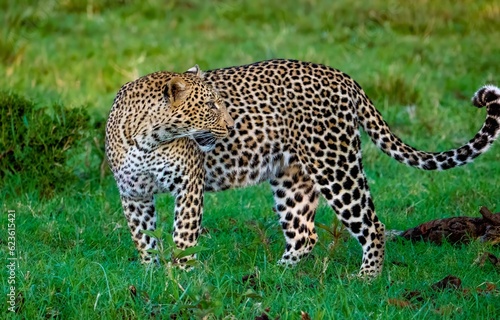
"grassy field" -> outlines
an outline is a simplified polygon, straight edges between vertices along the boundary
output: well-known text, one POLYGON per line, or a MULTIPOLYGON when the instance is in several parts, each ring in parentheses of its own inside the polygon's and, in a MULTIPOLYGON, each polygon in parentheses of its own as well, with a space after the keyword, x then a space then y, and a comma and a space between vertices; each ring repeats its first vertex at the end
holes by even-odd
MULTIPOLYGON (((322 203, 316 220, 325 225, 312 256, 293 269, 276 266, 285 244, 272 207, 271 189, 266 185, 207 195, 199 265, 189 273, 164 267, 148 268, 140 265, 122 213, 117 188, 108 171, 101 177, 99 152, 90 155, 86 144, 73 150, 67 165, 79 175, 75 183, 49 199, 40 197, 41 190, 14 193, 30 183, 36 189, 35 181, 11 178, 8 185, 1 184, 0 256, 2 261, 0 318, 115 319, 309 319, 491 319, 500 316, 500 270, 487 262, 482 266, 473 262, 486 251, 499 256, 500 248, 480 243, 454 247, 448 244, 441 246, 397 240, 388 242, 384 274, 370 282, 350 277, 360 267, 361 249, 338 225, 331 210, 322 203), (9 224, 15 224, 16 262, 13 268, 17 313, 8 312, 11 280, 8 239, 9 224), (431 286, 449 274, 462 279, 461 289, 436 291, 431 286)), ((184 71, 197 63, 204 70, 278 57, 300 59, 327 64, 347 72, 363 86, 392 128, 403 140, 419 148, 433 151, 449 149, 468 141, 480 127, 486 112, 470 107, 470 97, 484 83, 500 84, 500 4, 493 1, 471 0, 456 1, 350 0, 234 1, 88 0, 0 0, 0 89, 33 99, 39 107, 62 104, 69 108, 84 106, 92 116, 98 149, 102 147, 102 125, 121 84, 156 70, 184 71)), ((485 205, 495 212, 500 211, 500 142, 472 165, 444 172, 424 172, 408 168, 385 156, 363 136, 364 163, 379 217, 389 229, 403 230, 432 219, 464 215, 478 216, 479 207, 485 205)), ((163 240, 172 229, 173 198, 165 194, 157 198, 163 240)), ((164 250, 167 257, 171 249, 165 241, 164 250)))

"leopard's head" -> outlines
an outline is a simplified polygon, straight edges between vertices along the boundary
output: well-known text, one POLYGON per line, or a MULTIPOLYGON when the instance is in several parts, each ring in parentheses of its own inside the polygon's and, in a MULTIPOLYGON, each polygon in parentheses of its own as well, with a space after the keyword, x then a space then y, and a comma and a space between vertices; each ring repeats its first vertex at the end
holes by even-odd
POLYGON ((234 126, 234 121, 227 111, 223 100, 220 96, 218 92, 203 80, 201 71, 197 65, 182 74, 176 74, 169 80, 164 90, 164 96, 169 104, 169 108, 172 115, 172 129, 184 129, 188 136, 195 140, 202 150, 207 151, 212 149, 215 145, 216 139, 227 137, 234 126))

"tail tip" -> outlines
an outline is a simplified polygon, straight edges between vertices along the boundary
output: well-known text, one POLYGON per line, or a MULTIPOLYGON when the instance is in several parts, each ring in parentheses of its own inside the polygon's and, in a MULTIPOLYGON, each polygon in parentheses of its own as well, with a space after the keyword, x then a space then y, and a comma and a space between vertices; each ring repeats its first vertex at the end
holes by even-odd
POLYGON ((473 97, 472 100, 473 105, 479 108, 487 106, 495 102, 500 105, 500 89, 497 87, 493 85, 485 85, 476 92, 473 97))

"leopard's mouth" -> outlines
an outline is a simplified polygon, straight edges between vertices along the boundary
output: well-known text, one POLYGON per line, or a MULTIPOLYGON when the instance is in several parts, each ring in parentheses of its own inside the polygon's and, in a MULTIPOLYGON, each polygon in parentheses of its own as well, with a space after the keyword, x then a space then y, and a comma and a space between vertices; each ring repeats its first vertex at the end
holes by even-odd
POLYGON ((202 151, 208 151, 214 148, 216 143, 216 139, 214 135, 209 131, 204 131, 193 134, 193 138, 197 144, 198 144, 202 151))

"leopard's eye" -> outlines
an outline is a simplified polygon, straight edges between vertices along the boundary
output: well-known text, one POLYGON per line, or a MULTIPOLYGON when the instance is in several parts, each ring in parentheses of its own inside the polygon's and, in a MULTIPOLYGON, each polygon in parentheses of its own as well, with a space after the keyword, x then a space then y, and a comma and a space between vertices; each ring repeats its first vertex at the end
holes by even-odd
POLYGON ((214 103, 216 102, 211 101, 210 100, 207 104, 210 109, 214 110, 218 110, 218 108, 216 104, 214 103))

